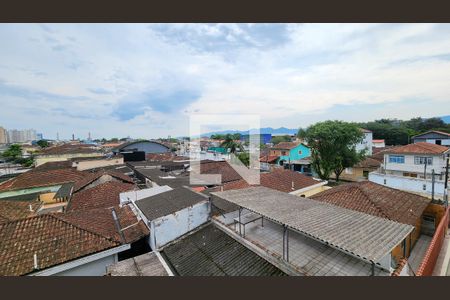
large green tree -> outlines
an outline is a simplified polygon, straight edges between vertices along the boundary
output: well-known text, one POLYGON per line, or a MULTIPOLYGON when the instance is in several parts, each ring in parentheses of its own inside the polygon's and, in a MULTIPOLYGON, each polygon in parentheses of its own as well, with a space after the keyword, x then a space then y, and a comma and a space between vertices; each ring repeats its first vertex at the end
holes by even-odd
POLYGON ((49 146, 49 144, 47 140, 39 140, 38 142, 37 140, 37 145, 41 147, 41 148, 45 148, 49 146))
POLYGON ((355 145, 363 140, 364 136, 363 132, 356 124, 339 121, 330 121, 320 122, 308 127, 306 130, 299 130, 299 137, 305 140, 311 149, 312 166, 320 178, 326 180, 330 178, 331 173, 337 171, 340 175, 346 167, 351 167, 363 158, 363 154, 359 154, 355 148, 355 145))
POLYGON ((271 142, 272 143, 275 145, 281 142, 287 142, 291 141, 291 137, 288 135, 284 135, 282 136, 276 136, 272 137, 271 142))

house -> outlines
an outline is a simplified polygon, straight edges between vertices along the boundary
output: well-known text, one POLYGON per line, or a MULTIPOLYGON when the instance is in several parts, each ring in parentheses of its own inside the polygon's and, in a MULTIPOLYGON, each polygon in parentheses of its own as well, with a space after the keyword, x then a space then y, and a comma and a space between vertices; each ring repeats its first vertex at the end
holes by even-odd
MULTIPOLYGON (((323 191, 330 187, 326 186, 327 182, 310 177, 297 172, 285 169, 276 169, 269 173, 262 173, 260 176, 260 186, 262 186, 298 196, 307 197, 323 191)), ((215 189, 217 191, 222 191, 246 188, 251 186, 243 179, 240 180, 229 182, 220 187, 215 189)))
POLYGON ((364 137, 362 141, 363 142, 358 143, 355 148, 356 148, 357 151, 367 150, 366 155, 372 155, 373 139, 373 135, 372 131, 365 129, 361 128, 362 132, 364 133, 364 137))
POLYGON ((437 145, 450 146, 450 133, 439 131, 433 130, 417 135, 413 136, 411 139, 413 143, 417 143, 424 142, 435 144, 437 145))
POLYGON ((287 274, 233 238, 213 224, 209 223, 182 237, 162 249, 161 253, 167 263, 173 271, 175 276, 286 276, 287 274))
POLYGON ((397 261, 402 258, 410 258, 416 264, 412 267, 417 271, 419 262, 423 259, 423 253, 420 253, 420 248, 415 250, 414 245, 419 244, 418 248, 429 245, 436 226, 444 215, 445 210, 444 206, 432 203, 429 198, 391 188, 368 181, 345 184, 337 186, 320 193, 313 195, 311 199, 368 214, 387 219, 404 224, 408 224, 414 226, 414 230, 406 240, 406 243, 399 246, 393 250, 393 255, 397 261), (430 225, 430 220, 434 221, 430 225))
POLYGON ((4 223, 0 223, 0 254, 0 275, 13 276, 29 275, 34 276, 47 276, 51 275, 66 276, 100 276, 106 274, 106 267, 118 261, 119 254, 130 249, 130 244, 134 241, 148 235, 148 230, 143 224, 138 222, 135 216, 129 208, 116 208, 111 210, 91 211, 89 217, 84 211, 76 214, 65 214, 61 213, 45 214, 4 223))
MULTIPOLYGON (((341 174, 339 178, 340 180, 349 181, 360 181, 367 180, 370 172, 376 171, 383 163, 372 157, 367 157, 352 167, 346 168, 341 174)), ((330 178, 335 178, 335 174, 333 172, 330 178)))
POLYGON ((397 189, 418 193, 427 196, 432 196, 434 191, 434 198, 442 199, 444 195, 444 182, 446 162, 446 158, 450 151, 449 147, 424 142, 420 142, 399 147, 389 149, 383 152, 384 158, 383 164, 379 171, 369 173, 369 180, 373 182, 397 189), (432 177, 434 171, 434 185, 432 177))
POLYGON ((212 217, 212 221, 230 235, 240 240, 266 258, 278 261, 276 266, 289 266, 301 275, 314 276, 332 276, 341 275, 364 276, 389 276, 394 270, 397 265, 394 249, 405 243, 414 229, 412 225, 399 223, 391 220, 307 198, 299 197, 264 187, 259 186, 242 189, 211 193, 213 205, 219 199, 218 205, 223 208, 212 217), (229 205, 222 204, 227 201, 229 205))
POLYGON ((66 144, 52 146, 45 149, 40 152, 35 158, 35 165, 36 167, 48 162, 66 161, 73 158, 88 157, 98 157, 102 156, 101 152, 95 147, 93 145, 85 144, 66 143, 66 144))
POLYGON ((305 145, 301 143, 293 142, 281 142, 269 149, 269 153, 268 156, 271 157, 277 156, 278 157, 275 163, 280 166, 286 166, 291 169, 295 171, 303 172, 307 172, 304 164, 301 164, 301 160, 310 157, 311 153, 310 149, 305 145))
POLYGON ((103 167, 116 166, 123 165, 124 163, 124 157, 121 155, 113 155, 115 156, 110 156, 86 158, 77 158, 71 159, 72 163, 72 167, 78 168, 77 169, 77 170, 82 171, 86 170, 102 168, 103 167))
POLYGON ((124 143, 112 149, 112 152, 117 155, 118 154, 122 154, 125 161, 140 161, 145 160, 145 156, 150 153, 165 153, 171 151, 170 147, 162 143, 156 141, 144 140, 135 141, 124 143))
POLYGON ((375 148, 383 148, 387 145, 385 145, 385 140, 383 139, 373 139, 372 142, 372 147, 375 148))
POLYGON ((132 202, 141 217, 149 228, 150 232, 149 244, 152 250, 158 250, 166 244, 193 230, 209 220, 210 206, 208 197, 202 194, 193 191, 186 187, 181 187, 165 191, 160 191, 159 193, 132 202))

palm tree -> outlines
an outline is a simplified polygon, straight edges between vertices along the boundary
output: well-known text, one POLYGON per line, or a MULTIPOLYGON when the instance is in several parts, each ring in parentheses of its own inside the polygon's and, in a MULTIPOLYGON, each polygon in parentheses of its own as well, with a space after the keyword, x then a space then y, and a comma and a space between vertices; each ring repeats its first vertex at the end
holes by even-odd
POLYGON ((242 145, 234 140, 232 135, 228 134, 225 137, 224 141, 222 142, 220 146, 227 149, 230 149, 230 153, 236 153, 238 149, 239 150, 241 151, 243 150, 242 145))

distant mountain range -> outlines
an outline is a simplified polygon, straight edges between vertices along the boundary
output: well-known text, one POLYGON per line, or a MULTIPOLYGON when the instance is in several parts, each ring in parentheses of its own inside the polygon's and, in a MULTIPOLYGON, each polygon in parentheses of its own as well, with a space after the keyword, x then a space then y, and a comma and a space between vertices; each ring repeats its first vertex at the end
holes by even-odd
POLYGON ((447 124, 450 124, 450 115, 448 115, 446 116, 439 117, 447 124))
MULTIPOLYGON (((285 134, 286 135, 292 135, 297 134, 298 130, 299 129, 291 129, 283 127, 277 128, 275 129, 271 127, 267 127, 263 128, 260 128, 260 134, 264 134, 281 135, 285 134)), ((238 133, 243 135, 248 134, 249 134, 249 131, 230 130, 227 130, 223 131, 209 132, 201 135, 204 136, 210 137, 211 135, 218 134, 234 134, 238 133)))

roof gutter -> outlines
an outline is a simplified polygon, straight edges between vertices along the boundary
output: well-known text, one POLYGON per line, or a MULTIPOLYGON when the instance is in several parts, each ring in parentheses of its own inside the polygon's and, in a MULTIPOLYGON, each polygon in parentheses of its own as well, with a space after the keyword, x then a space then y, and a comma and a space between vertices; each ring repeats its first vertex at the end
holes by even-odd
POLYGON ((32 273, 26 276, 49 276, 57 274, 62 272, 68 270, 75 268, 79 266, 84 265, 97 260, 116 254, 127 250, 131 248, 130 244, 125 244, 91 255, 66 263, 61 264, 41 271, 32 273))

